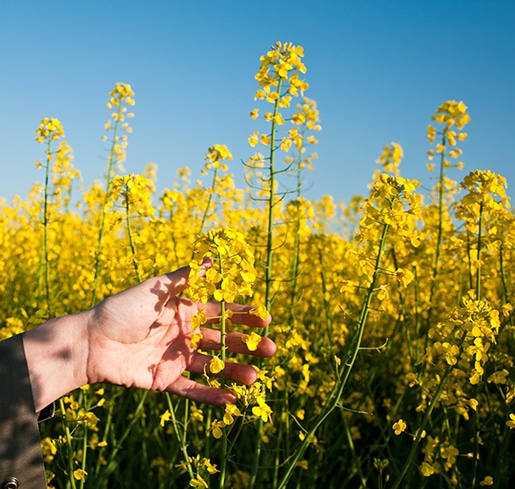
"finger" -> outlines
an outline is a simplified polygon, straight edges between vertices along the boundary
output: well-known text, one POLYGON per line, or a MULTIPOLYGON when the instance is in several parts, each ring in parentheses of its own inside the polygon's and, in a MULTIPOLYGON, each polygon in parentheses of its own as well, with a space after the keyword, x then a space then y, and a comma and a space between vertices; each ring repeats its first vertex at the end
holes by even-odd
POLYGON ((180 293, 187 287, 189 279, 190 267, 186 266, 172 272, 165 274, 166 279, 164 285, 167 289, 169 296, 174 296, 180 293))
POLYGON ((167 387, 166 391, 197 402, 206 403, 219 406, 223 406, 227 404, 232 404, 236 402, 236 396, 225 390, 206 386, 185 377, 181 376, 168 387, 167 387))
MULTIPOLYGON (((263 337, 261 339, 255 350, 250 351, 243 339, 246 335, 242 333, 233 331, 227 331, 226 340, 227 351, 233 353, 240 353, 254 356, 262 358, 268 358, 275 354, 276 350, 276 345, 271 339, 263 337)), ((220 331, 209 328, 200 328, 203 337, 199 343, 199 348, 203 350, 220 350, 220 331)))
MULTIPOLYGON (((269 325, 271 321, 271 317, 269 314, 266 319, 262 319, 258 316, 249 312, 256 308, 255 306, 232 303, 227 303, 226 307, 234 313, 231 319, 231 323, 264 328, 269 325)), ((212 319, 208 319, 208 323, 217 323, 221 314, 221 306, 219 302, 208 302, 205 304, 198 304, 199 309, 206 309, 206 316, 212 319)))
MULTIPOLYGON (((186 266, 164 275, 165 278, 164 285, 166 288, 169 296, 175 296, 186 289, 188 285, 189 281, 189 276, 191 269, 189 266, 186 266)), ((212 259, 209 257, 205 257, 203 261, 201 267, 200 276, 204 275, 206 270, 212 266, 212 259)))
MULTIPOLYGON (((247 385, 249 385, 256 381, 257 377, 256 369, 252 366, 226 361, 224 370, 225 378, 232 381, 247 385)), ((187 369, 191 372, 201 374, 205 374, 216 377, 220 374, 213 375, 210 371, 209 366, 212 356, 196 353, 187 369)))

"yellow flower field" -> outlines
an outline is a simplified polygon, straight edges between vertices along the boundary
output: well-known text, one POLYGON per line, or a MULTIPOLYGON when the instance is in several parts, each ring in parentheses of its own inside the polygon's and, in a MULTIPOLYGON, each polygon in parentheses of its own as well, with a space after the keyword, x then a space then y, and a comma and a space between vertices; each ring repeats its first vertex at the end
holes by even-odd
MULTIPOLYGON (((62 124, 56 119, 43 119, 35 134, 41 148, 42 184, 35 184, 27 200, 18 199, 0 204, 0 340, 24 331, 50 318, 90 308, 103 298, 151 276, 191 264, 190 298, 256 304, 253 314, 274 319, 261 334, 271 337, 279 347, 274 358, 255 361, 259 380, 252 386, 228 384, 224 376, 225 362, 237 354, 231 352, 231 315, 223 306, 219 321, 224 343, 210 365, 215 377, 204 375, 204 382, 234 391, 238 404, 217 409, 158 392, 127 390, 109 385, 87 385, 58 401, 56 417, 40 425, 49 486, 56 488, 295 488, 506 487, 514 477, 512 431, 515 427, 515 333, 512 307, 515 278, 515 230, 504 178, 489 171, 464 171, 461 183, 448 178, 450 167, 462 168, 460 143, 467 138, 468 111, 462 101, 444 101, 428 119, 428 171, 435 177, 433 189, 422 189, 419 182, 402 177, 402 148, 397 142, 378 149, 377 167, 368 195, 357 196, 346 206, 328 196, 312 202, 302 197, 306 171, 316 163, 316 133, 321 130, 316 102, 305 96, 309 89, 302 47, 279 42, 261 57, 256 79, 255 133, 249 134, 249 158, 241 168, 225 145, 216 143, 206 150, 205 168, 199 176, 180 168, 173 186, 156 195, 156 168, 150 164, 137 175, 123 172, 137 96, 128 84, 118 83, 109 96, 104 138, 108 153, 104 181, 83 189, 62 124), (199 280, 197 271, 207 256, 214 266, 199 280), (233 173, 244 169, 245 188, 236 188, 233 173)), ((244 330, 247 347, 256 349, 261 337, 244 330)), ((210 320, 202 312, 191 319, 196 327, 210 320)))

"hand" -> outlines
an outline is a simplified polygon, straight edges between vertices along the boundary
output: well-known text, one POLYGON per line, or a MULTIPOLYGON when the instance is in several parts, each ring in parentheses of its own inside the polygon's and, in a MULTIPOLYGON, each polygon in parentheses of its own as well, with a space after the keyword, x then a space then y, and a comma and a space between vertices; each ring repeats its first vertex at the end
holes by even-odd
MULTIPOLYGON (((194 400, 214 404, 223 404, 234 402, 235 398, 229 392, 203 385, 181 375, 186 371, 200 373, 207 371, 211 357, 198 352, 191 347, 192 334, 200 331, 192 330, 191 317, 201 309, 205 309, 207 318, 215 318, 210 322, 217 322, 220 315, 220 303, 199 304, 177 296, 187 285, 189 267, 184 267, 172 273, 148 280, 121 293, 106 299, 93 309, 88 326, 89 350, 87 369, 88 383, 100 381, 130 387, 166 391, 194 400)), ((267 338, 263 338, 256 351, 250 352, 241 338, 242 334, 233 331, 227 339, 231 351, 264 357, 271 356, 275 351, 275 344, 267 338)), ((271 319, 263 320, 249 313, 252 307, 228 303, 228 308, 235 312, 232 323, 265 328, 271 319)), ((226 362, 225 375, 228 380, 249 384, 256 380, 256 371, 252 366, 226 362)), ((202 349, 220 349, 220 331, 204 327, 199 329, 203 336, 198 346, 202 349)))
MULTIPOLYGON (((220 405, 235 402, 235 396, 227 391, 206 386, 183 376, 183 372, 202 373, 207 370, 211 357, 200 353, 191 347, 191 337, 199 330, 192 330, 191 317, 202 309, 206 309, 206 316, 216 322, 220 312, 220 303, 195 303, 188 299, 176 296, 187 287, 189 267, 184 267, 174 272, 145 281, 105 300, 92 309, 76 315, 50 321, 26 334, 25 345, 37 411, 75 387, 88 383, 103 382, 130 387, 166 391, 197 401, 220 405), (73 380, 69 379, 60 389, 51 388, 59 371, 62 381, 67 358, 72 364, 73 380), (69 344, 51 347, 44 343, 67 340, 69 344), (37 362, 38 354, 45 359, 37 362), (59 363, 52 363, 49 355, 59 363), (60 319, 69 324, 59 324, 60 319)), ((230 352, 245 353, 265 358, 272 355, 277 347, 269 338, 263 338, 256 351, 250 352, 241 338, 244 333, 232 332, 226 337, 230 352)), ((251 306, 228 304, 228 308, 235 312, 231 322, 254 327, 266 327, 270 322, 270 317, 265 320, 249 313, 251 306)), ((225 378, 249 385, 256 380, 256 372, 253 366, 226 362, 225 378)), ((203 336, 198 347, 205 350, 220 348, 220 332, 203 326, 200 330, 203 336)))

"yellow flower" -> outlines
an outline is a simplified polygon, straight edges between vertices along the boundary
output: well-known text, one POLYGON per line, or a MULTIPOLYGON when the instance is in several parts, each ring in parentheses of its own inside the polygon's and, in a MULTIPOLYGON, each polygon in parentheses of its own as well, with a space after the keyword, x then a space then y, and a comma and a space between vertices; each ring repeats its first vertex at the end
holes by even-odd
POLYGON ((54 118, 44 118, 41 122, 36 132, 36 136, 35 138, 37 142, 42 143, 45 141, 57 140, 64 137, 64 131, 63 127, 61 123, 58 119, 54 118))
POLYGON ((430 143, 433 143, 437 132, 436 133, 436 129, 431 125, 428 125, 427 130, 427 137, 430 143))
POLYGON ((395 435, 399 435, 406 430, 407 426, 407 424, 401 419, 399 419, 392 427, 394 431, 395 435))
POLYGON ((189 483, 189 484, 191 487, 200 488, 205 488, 207 489, 209 487, 208 485, 202 477, 198 474, 197 473, 195 479, 191 479, 189 483))
POLYGON ((397 280, 401 283, 403 287, 407 287, 414 279, 414 275, 410 270, 402 269, 398 269, 395 273, 397 280))
POLYGON ((239 297, 251 296, 253 292, 253 287, 257 274, 254 265, 254 256, 246 242, 243 234, 226 228, 212 230, 197 239, 194 251, 194 259, 190 263, 189 288, 190 296, 193 300, 206 302, 210 296, 218 301, 233 302, 239 297), (208 256, 213 259, 213 265, 202 277, 201 270, 203 259, 208 256))
POLYGON ((487 476, 480 482, 480 486, 489 486, 493 485, 494 481, 493 477, 491 476, 487 476))
POLYGON ((306 116, 304 113, 300 112, 301 113, 296 113, 292 115, 291 120, 292 123, 297 124, 303 124, 306 120, 306 116))
POLYGON ((52 461, 57 452, 57 447, 55 441, 50 438, 51 437, 46 437, 41 440, 41 447, 44 459, 47 463, 52 461))
POLYGON ((214 438, 217 439, 221 438, 223 436, 223 432, 222 430, 226 425, 223 421, 213 420, 211 424, 210 431, 211 431, 214 438))
POLYGON ((195 350, 196 350, 199 348, 199 344, 203 337, 204 336, 200 333, 194 333, 192 336, 190 343, 191 348, 195 350))
POLYGON ((249 145, 252 147, 254 147, 258 144, 259 140, 259 133, 260 132, 256 131, 248 138, 249 145))
POLYGON ((215 144, 210 148, 208 149, 208 153, 205 158, 206 159, 213 163, 220 160, 232 160, 233 157, 226 145, 215 144))
POLYGON ((75 480, 83 482, 86 482, 87 473, 86 471, 79 468, 74 471, 73 474, 75 480))
POLYGON ((200 309, 197 314, 192 315, 192 329, 196 329, 203 325, 207 323, 206 310, 204 309, 200 309))
POLYGON ((265 307, 266 306, 261 305, 256 307, 255 307, 250 310, 250 314, 255 315, 264 320, 266 320, 269 316, 269 314, 265 307))
POLYGON ((163 427, 164 427, 165 423, 171 420, 171 413, 168 409, 161 415, 160 416, 160 426, 163 427))
POLYGON ((420 467, 420 471, 421 473, 424 477, 428 477, 434 474, 435 472, 435 470, 433 466, 426 462, 423 462, 420 467))
POLYGON ((389 172, 396 176, 400 175, 398 168, 400 166, 403 155, 403 151, 401 146, 397 143, 393 142, 389 145, 385 146, 381 155, 376 161, 376 163, 382 165, 385 172, 389 172))
POLYGON ((209 369, 212 374, 217 374, 222 371, 225 367, 224 362, 217 356, 215 356, 211 358, 209 366, 209 369))
POLYGON ((212 464, 210 460, 206 458, 203 458, 202 461, 201 465, 206 467, 207 470, 209 474, 213 475, 214 474, 220 472, 217 468, 216 464, 212 464))
POLYGON ((234 421, 234 416, 241 416, 241 413, 237 406, 233 404, 227 404, 225 407, 225 413, 224 411, 223 421, 226 426, 230 425, 235 422, 234 421))
POLYGON ((260 343, 262 339, 259 335, 252 331, 250 335, 243 335, 242 337, 242 341, 246 344, 249 351, 255 351, 260 343))
POLYGON ((267 422, 270 418, 271 413, 272 415, 272 411, 271 409, 266 403, 263 399, 262 397, 258 397, 257 400, 258 405, 253 407, 252 409, 252 413, 256 416, 261 417, 262 421, 267 422))
POLYGON ((514 429, 515 427, 515 414, 511 413, 509 417, 511 418, 506 422, 506 424, 510 429, 514 429))
POLYGON ((261 144, 265 146, 270 145, 271 141, 271 140, 270 136, 266 134, 262 134, 260 138, 260 140, 261 144))
POLYGON ((288 138, 284 137, 283 137, 281 141, 280 146, 281 150, 288 152, 290 149, 292 144, 292 140, 288 138))

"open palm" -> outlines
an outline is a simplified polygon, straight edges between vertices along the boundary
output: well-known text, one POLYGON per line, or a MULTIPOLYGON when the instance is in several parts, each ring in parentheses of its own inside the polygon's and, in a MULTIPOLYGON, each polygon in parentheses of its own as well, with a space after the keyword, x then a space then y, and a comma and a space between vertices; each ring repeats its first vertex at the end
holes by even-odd
MULTIPOLYGON (((236 400, 231 393, 204 385, 184 376, 183 372, 203 373, 208 367, 211 357, 195 350, 191 345, 192 334, 200 331, 193 329, 191 318, 202 309, 206 309, 206 316, 215 322, 220 313, 220 304, 215 302, 197 303, 177 295, 187 287, 189 267, 184 267, 174 272, 150 279, 105 300, 92 309, 88 324, 88 348, 87 371, 88 382, 107 382, 128 387, 167 391, 197 401, 222 405, 236 400)), ((275 345, 270 339, 263 338, 256 351, 250 352, 241 339, 242 333, 233 332, 226 338, 231 351, 265 357, 272 355, 275 351, 275 345)), ((248 313, 252 307, 228 303, 228 308, 234 311, 232 323, 264 328, 270 321, 248 313)), ((225 372, 226 379, 248 384, 256 380, 256 372, 253 366, 227 362, 225 372)), ((216 349, 220 347, 220 332, 203 326, 200 330, 203 337, 199 345, 200 349, 216 349)))

